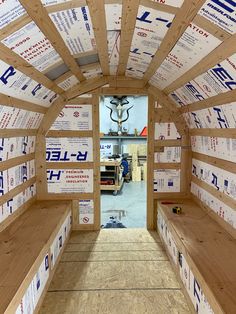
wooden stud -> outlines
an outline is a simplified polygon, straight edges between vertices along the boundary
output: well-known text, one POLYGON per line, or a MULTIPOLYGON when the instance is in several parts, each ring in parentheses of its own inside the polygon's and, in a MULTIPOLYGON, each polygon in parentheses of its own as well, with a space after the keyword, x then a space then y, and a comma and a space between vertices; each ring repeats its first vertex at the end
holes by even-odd
POLYGON ((48 39, 49 40, 64 62, 75 76, 81 81, 86 80, 82 73, 79 67, 59 33, 54 24, 48 15, 46 8, 44 8, 42 2, 39 0, 31 0, 30 2, 27 0, 20 0, 20 2, 25 9, 29 15, 37 25, 39 28, 48 39))
POLYGON ((18 18, 12 22, 1 29, 0 37, 0 41, 1 41, 6 38, 10 35, 17 31, 31 22, 31 21, 30 17, 26 14, 24 14, 24 15, 18 18))
POLYGON ((178 199, 176 200, 183 199, 189 198, 189 194, 188 193, 180 192, 164 192, 162 193, 154 192, 154 199, 159 201, 164 200, 173 200, 178 199))
POLYGON ((57 12, 62 11, 68 10, 85 6, 87 5, 86 0, 71 0, 69 1, 53 5, 49 5, 45 7, 48 13, 48 14, 57 12))
POLYGON ((155 122, 158 123, 169 123, 173 122, 173 120, 169 113, 169 111, 164 108, 156 108, 155 111, 155 122))
POLYGON ((92 99, 93 109, 93 151, 94 169, 93 174, 94 172, 94 193, 93 191, 94 198, 93 196, 94 204, 94 230, 99 230, 101 225, 101 212, 100 205, 101 207, 100 196, 100 133, 99 112, 99 98, 98 94, 94 94, 92 99))
POLYGON ((46 168, 49 169, 94 169, 94 163, 92 162, 46 162, 46 168))
POLYGON ((125 75, 127 65, 133 36, 134 30, 135 28, 139 5, 140 0, 125 0, 127 1, 123 1, 122 8, 121 32, 120 48, 119 63, 119 64, 117 72, 118 75, 125 75))
POLYGON ((0 164, 0 171, 3 171, 16 166, 22 164, 31 160, 35 159, 35 153, 30 153, 32 154, 29 154, 13 158, 9 159, 10 160, 2 161, 0 164))
POLYGON ((0 206, 2 205, 13 198, 14 197, 28 188, 32 185, 36 183, 36 177, 34 177, 30 179, 14 188, 5 194, 1 196, 0 197, 0 206))
POLYGON ((163 169, 170 169, 179 170, 181 166, 181 164, 179 163, 155 163, 154 166, 154 170, 163 169))
POLYGON ((200 110, 213 107, 216 106, 225 104, 230 103, 236 99, 236 90, 231 90, 231 91, 224 93, 222 93, 212 97, 187 105, 180 108, 181 112, 182 113, 200 110))
POLYGON ((58 94, 65 92, 60 88, 52 81, 46 77, 46 76, 36 69, 29 63, 12 50, 5 46, 4 44, 0 43, 0 59, 9 64, 13 66, 13 67, 32 79, 58 94))
POLYGON ((93 28, 96 41, 96 44, 103 75, 108 75, 110 74, 109 63, 108 50, 107 33, 106 20, 105 7, 104 0, 96 1, 98 0, 87 0, 87 4, 90 12, 93 28))
POLYGON ((152 230, 156 228, 155 223, 156 225, 154 202, 154 145, 155 123, 155 102, 154 98, 150 93, 148 96, 148 132, 147 153, 147 170, 148 168, 147 175, 147 229, 152 230))
POLYGON ((21 109, 29 111, 36 112, 44 114, 47 112, 47 108, 44 107, 30 102, 9 96, 0 93, 0 101, 2 105, 15 108, 21 109))
POLYGON ((147 83, 161 65, 170 52, 187 28, 202 6, 205 2, 205 0, 185 0, 182 6, 178 11, 169 30, 166 35, 150 64, 143 78, 147 83))
POLYGON ((47 133, 46 137, 66 138, 73 137, 92 137, 93 135, 93 131, 69 131, 71 130, 65 131, 67 130, 63 131, 51 130, 47 133))
POLYGON ((36 140, 36 152, 35 150, 36 156, 36 166, 37 192, 37 199, 44 199, 44 198, 47 193, 47 178, 46 159, 46 139, 44 135, 40 134, 38 134, 36 140))
POLYGON ((68 101, 67 104, 78 104, 87 105, 91 105, 91 98, 89 97, 77 97, 79 98, 75 98, 68 101))
POLYGON ((189 132, 191 136, 199 136, 214 137, 229 138, 236 139, 236 129, 234 128, 229 129, 231 128, 221 129, 223 128, 215 129, 202 128, 200 129, 190 129, 189 132))
POLYGON ((217 47, 205 57, 189 70, 167 87, 164 90, 165 93, 169 94, 193 79, 198 76, 204 73, 209 69, 221 62, 235 53, 235 49, 234 48, 236 44, 236 35, 232 35, 232 36, 225 40, 222 44, 217 47))
POLYGON ((37 133, 37 129, 0 129, 0 138, 20 137, 29 136, 36 136, 37 133))
POLYGON ((236 174, 236 163, 234 162, 233 162, 218 158, 209 156, 204 154, 193 152, 192 154, 192 158, 199 160, 206 163, 224 170, 236 174))
POLYGON ((135 79, 130 77, 120 76, 109 76, 108 79, 109 83, 109 87, 112 88, 140 88, 140 89, 144 88, 145 84, 145 83, 143 80, 139 79, 135 79))
POLYGON ((193 20, 193 23, 199 27, 205 30, 212 35, 222 41, 224 41, 230 38, 232 35, 227 32, 220 27, 213 23, 209 20, 198 14, 197 14, 193 20))
POLYGON ((89 200, 93 199, 93 193, 57 193, 47 193, 43 195, 37 195, 39 201, 40 200, 70 200, 68 201, 74 200, 78 200, 80 199, 85 200, 89 200))
POLYGON ((163 147, 177 147, 181 146, 181 139, 177 139, 175 140, 155 140, 155 151, 156 149, 156 148, 163 147))
POLYGON ((226 194, 222 192, 217 190, 213 187, 211 186, 207 183, 203 181, 194 176, 192 176, 192 182, 196 184, 211 194, 222 202, 229 206, 230 207, 236 210, 236 205, 235 200, 230 197, 226 194))
POLYGON ((192 158, 191 149, 190 139, 189 135, 184 135, 181 140, 181 146, 182 144, 181 153, 181 163, 180 182, 180 192, 188 194, 190 194, 191 180, 191 156, 192 158))
POLYGON ((147 89, 143 88, 115 88, 105 87, 100 89, 100 94, 105 95, 147 95, 147 89))

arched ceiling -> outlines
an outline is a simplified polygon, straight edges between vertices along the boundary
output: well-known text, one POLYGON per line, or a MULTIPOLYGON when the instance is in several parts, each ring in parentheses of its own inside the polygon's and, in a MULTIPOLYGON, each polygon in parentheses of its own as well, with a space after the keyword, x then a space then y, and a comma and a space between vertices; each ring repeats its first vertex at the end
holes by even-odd
POLYGON ((173 116, 180 129, 185 133, 186 127, 182 114, 197 109, 212 107, 212 98, 219 105, 235 99, 234 89, 236 85, 236 57, 235 52, 236 34, 236 1, 228 0, 93 0, 1 0, 0 5, 0 62, 1 66, 0 85, 1 98, 10 106, 17 102, 20 107, 19 99, 29 103, 29 108, 36 104, 35 111, 45 113, 45 108, 49 108, 41 125, 41 134, 45 133, 67 100, 100 87, 108 85, 115 91, 116 87, 128 87, 134 92, 138 90, 148 91, 157 97, 162 104, 173 116), (12 96, 7 100, 5 95, 12 96))

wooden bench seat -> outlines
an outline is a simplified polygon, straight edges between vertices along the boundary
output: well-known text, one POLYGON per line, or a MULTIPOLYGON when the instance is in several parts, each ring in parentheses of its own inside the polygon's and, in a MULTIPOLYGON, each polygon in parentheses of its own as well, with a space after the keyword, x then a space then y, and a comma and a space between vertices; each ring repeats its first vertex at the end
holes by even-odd
POLYGON ((50 247, 58 233, 65 220, 71 212, 71 202, 65 201, 41 201, 34 204, 23 214, 19 217, 9 226, 5 230, 0 233, 0 313, 15 313, 28 287, 32 281, 40 266, 44 258, 48 253, 48 261, 50 264, 50 247))
POLYGON ((161 202, 158 203, 158 217, 164 221, 161 226, 159 221, 158 230, 163 239, 163 232, 170 232, 172 237, 179 252, 182 253, 211 307, 215 313, 219 313, 236 314, 236 240, 230 235, 192 200, 180 200, 175 203, 183 208, 183 213, 179 215, 172 213, 173 204, 166 205, 161 202), (161 230, 165 223, 167 231, 161 230))

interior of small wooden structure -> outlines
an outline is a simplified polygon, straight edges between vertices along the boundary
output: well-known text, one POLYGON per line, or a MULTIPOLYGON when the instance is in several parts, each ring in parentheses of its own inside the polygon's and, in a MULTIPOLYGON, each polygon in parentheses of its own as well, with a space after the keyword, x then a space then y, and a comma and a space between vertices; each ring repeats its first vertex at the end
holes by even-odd
POLYGON ((236 116, 235 102, 236 72, 236 29, 234 16, 236 3, 232 1, 194 0, 46 0, 8 0, 0 2, 0 82, 1 192, 0 231, 5 229, 37 200, 73 200, 73 230, 96 230, 100 229, 99 146, 99 97, 106 95, 148 95, 148 140, 147 229, 156 229, 156 204, 158 200, 191 198, 228 232, 235 238, 236 220, 235 132, 236 116), (90 147, 93 157, 85 162, 54 160, 46 161, 47 138, 64 139, 65 150, 70 148, 69 138, 91 138, 90 147), (84 130, 67 126, 63 129, 57 123, 70 106, 87 107, 91 115, 91 125, 84 130), (75 173, 80 168, 89 182, 84 191, 64 190, 64 173, 75 173), (78 215, 79 201, 93 200, 93 223, 88 225, 81 224, 78 215), (173 154, 175 150, 181 150, 180 160, 172 162, 165 161, 165 153, 173 154), (60 174, 63 178, 57 182, 52 181, 60 174), (157 154, 161 157, 162 162, 155 162, 157 154), (164 181, 160 187, 159 177, 164 181))

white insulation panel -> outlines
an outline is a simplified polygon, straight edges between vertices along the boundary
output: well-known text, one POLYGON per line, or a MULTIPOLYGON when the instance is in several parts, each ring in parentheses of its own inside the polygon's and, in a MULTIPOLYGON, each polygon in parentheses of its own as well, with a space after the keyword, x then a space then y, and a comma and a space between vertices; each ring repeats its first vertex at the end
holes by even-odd
POLYGON ((83 7, 75 8, 68 10, 60 11, 50 14, 50 18, 51 18, 56 27, 66 44, 72 54, 76 54, 88 51, 94 50, 96 47, 94 34, 92 25, 89 10, 87 6, 83 7))
POLYGON ((196 184, 192 182, 191 185, 191 192, 206 205, 211 208, 213 212, 214 212, 234 228, 236 229, 236 210, 230 207, 224 203, 202 188, 200 187, 196 184))
POLYGON ((180 163, 181 159, 181 147, 164 147, 164 152, 159 152, 155 153, 154 163, 180 163))
POLYGON ((67 169, 63 170, 57 169, 48 169, 47 174, 48 192, 51 193, 93 193, 93 169, 67 169))
POLYGON ((49 107, 52 103, 57 97, 57 95, 42 85, 31 79, 17 70, 12 66, 0 60, 0 93, 10 96, 37 104, 42 106, 49 107))
POLYGON ((229 104, 212 107, 207 109, 199 110, 195 112, 191 112, 184 114, 185 119, 189 128, 235 128, 236 126, 236 103, 231 103, 229 104))
POLYGON ((170 96, 178 105, 182 106, 208 98, 223 93, 236 89, 236 54, 232 55, 232 56, 218 64, 206 72, 202 74, 193 80, 189 82, 182 87, 173 92, 170 96))
POLYGON ((72 76, 68 78, 57 84, 59 87, 66 91, 67 90, 74 86, 78 83, 79 83, 79 80, 75 77, 77 76, 72 75, 72 76))
POLYGON ((193 23, 191 23, 172 50, 151 79, 150 83, 155 86, 162 89, 170 84, 196 64, 202 59, 206 56, 219 45, 221 44, 221 41, 215 37, 205 30, 199 27, 193 23))
POLYGON ((9 24, 26 13, 25 9, 22 6, 18 0, 1 0, 0 3, 0 29, 1 29, 9 24))
POLYGON ((126 75, 138 78, 142 78, 150 63, 157 50, 158 49, 174 18, 175 15, 164 12, 158 11, 154 9, 145 7, 141 5, 139 7, 137 19, 131 46, 131 49, 129 57, 127 66, 126 75))
POLYGON ((92 138, 76 138, 46 138, 46 161, 51 162, 93 162, 93 142, 92 138))
POLYGON ((35 152, 35 145, 36 137, 34 136, 27 136, 23 137, 18 137, 4 138, 0 138, 0 161, 4 161, 17 157, 33 153, 35 152))
POLYGON ((201 161, 194 159, 192 159, 192 174, 200 180, 208 184, 208 185, 225 194, 233 199, 236 199, 236 174, 224 170, 211 165, 201 161))
POLYGON ((0 207, 0 223, 2 222, 15 212, 17 211, 19 207, 20 207, 34 196, 36 195, 36 185, 34 184, 22 192, 12 198, 2 205, 0 207))
POLYGON ((53 124, 51 128, 51 130, 92 130, 92 105, 66 105, 53 124))
POLYGON ((232 0, 207 0, 204 4, 199 12, 200 16, 201 15, 215 24, 229 33, 234 34, 236 31, 236 1, 232 0))
POLYGON ((33 314, 35 310, 39 300, 43 292, 49 277, 49 256, 47 253, 44 258, 39 268, 34 276, 25 293, 15 313, 16 314, 20 314, 24 313, 33 314))
POLYGON ((51 256, 50 257, 51 262, 50 266, 52 270, 53 269, 62 250, 67 239, 71 228, 72 220, 71 214, 68 214, 57 234, 50 247, 50 252, 51 256))
POLYGON ((177 139, 181 138, 180 134, 178 132, 174 123, 155 123, 155 140, 164 140, 173 139, 177 139))
POLYGON ((32 160, 27 162, 8 169, 3 171, 0 171, 0 195, 4 195, 5 194, 19 185, 22 184, 35 176, 35 160, 32 160))
POLYGON ((214 137, 192 136, 191 139, 192 151, 198 153, 204 154, 209 156, 214 157, 233 162, 236 162, 236 140, 234 139, 222 138, 214 137))
POLYGON ((180 170, 174 170, 165 169, 161 170, 154 170, 154 192, 162 193, 167 192, 180 192, 180 170))
POLYGON ((40 113, 33 112, 15 108, 13 107, 9 107, 0 105, 0 128, 3 129, 38 129, 39 126, 42 120, 44 115, 40 113))
POLYGON ((16 53, 25 60, 38 70, 43 71, 54 64, 62 60, 49 41, 40 30, 34 22, 31 22, 15 32, 3 40, 2 41, 3 44, 16 53))
POLYGON ((88 224, 93 224, 94 222, 94 201, 92 200, 79 200, 79 210, 78 208, 79 214, 79 224, 85 225, 88 224))

